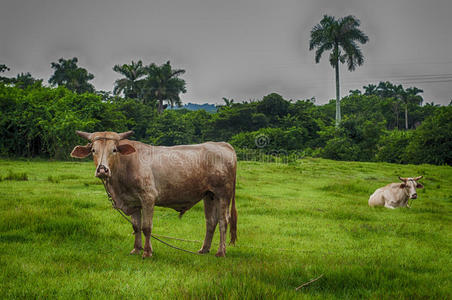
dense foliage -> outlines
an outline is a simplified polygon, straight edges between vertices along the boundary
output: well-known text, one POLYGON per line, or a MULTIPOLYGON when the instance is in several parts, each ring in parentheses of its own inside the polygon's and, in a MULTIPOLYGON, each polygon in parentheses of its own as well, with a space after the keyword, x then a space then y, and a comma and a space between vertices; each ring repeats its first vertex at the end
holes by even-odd
POLYGON ((40 156, 65 159, 75 144, 86 143, 74 134, 74 130, 95 131, 111 130, 116 131, 135 130, 135 139, 155 145, 170 145, 196 143, 207 141, 228 141, 243 152, 283 155, 287 154, 308 155, 341 160, 380 161, 403 163, 419 163, 452 164, 451 152, 452 146, 452 106, 442 107, 431 104, 410 106, 409 130, 398 130, 396 118, 404 122, 404 111, 399 109, 397 117, 390 108, 393 98, 370 94, 353 93, 342 99, 344 118, 337 129, 334 125, 335 101, 322 105, 315 105, 314 100, 289 101, 274 93, 266 96, 260 101, 237 103, 229 99, 224 106, 218 106, 218 113, 209 113, 203 110, 191 111, 186 109, 166 110, 159 114, 156 106, 135 99, 91 93, 78 94, 63 87, 54 88, 41 86, 42 81, 35 81, 28 85, 17 83, 0 83, 0 154, 4 156, 22 156, 29 157, 40 156))
MULTIPOLYGON (((217 106, 216 112, 208 112, 204 110, 166 109, 168 105, 181 105, 179 94, 185 92, 185 81, 179 77, 186 71, 179 69, 173 69, 169 61, 159 66, 153 63, 146 66, 141 60, 130 64, 115 65, 113 70, 123 77, 114 82, 114 94, 95 90, 89 81, 95 77, 85 69, 77 66, 78 58, 66 59, 62 58, 50 65, 55 71, 48 82, 59 87, 43 87, 43 80, 33 78, 30 73, 22 73, 13 78, 0 76, 0 155, 5 156, 68 158, 73 145, 85 142, 74 134, 75 130, 92 131, 118 131, 133 130, 135 139, 154 145, 172 145, 198 143, 209 141, 228 141, 236 148, 240 159, 259 159, 263 157, 272 161, 282 156, 289 160, 308 155, 340 160, 379 161, 398 163, 417 163, 452 164, 452 106, 443 107, 432 104, 423 105, 422 90, 412 86, 407 89, 389 82, 381 82, 377 85, 370 84, 363 87, 364 91, 355 90, 341 100, 341 107, 344 117, 339 126, 335 125, 336 100, 332 100, 324 105, 315 105, 315 98, 295 101, 285 99, 277 93, 266 95, 260 100, 240 103, 224 97, 224 105, 217 106)), ((0 65, 0 74, 10 70, 6 65, 0 65)))

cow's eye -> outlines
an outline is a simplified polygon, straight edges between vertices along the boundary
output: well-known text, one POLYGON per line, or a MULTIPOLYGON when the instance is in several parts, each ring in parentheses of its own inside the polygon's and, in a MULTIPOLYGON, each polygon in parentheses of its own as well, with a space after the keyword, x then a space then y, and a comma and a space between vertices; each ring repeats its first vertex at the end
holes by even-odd
POLYGON ((91 149, 91 152, 94 153, 95 153, 95 149, 91 149))

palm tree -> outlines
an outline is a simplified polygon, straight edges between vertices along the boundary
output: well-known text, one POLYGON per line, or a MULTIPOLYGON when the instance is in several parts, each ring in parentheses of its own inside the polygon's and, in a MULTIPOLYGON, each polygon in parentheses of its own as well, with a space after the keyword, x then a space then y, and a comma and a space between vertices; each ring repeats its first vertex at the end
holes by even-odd
POLYGON ((125 77, 115 81, 114 94, 118 95, 123 91, 125 98, 130 98, 137 99, 141 93, 141 87, 142 83, 141 78, 146 75, 146 71, 143 65, 141 59, 137 62, 132 61, 131 64, 115 65, 113 68, 114 71, 119 73, 125 77))
POLYGON ((417 94, 424 92, 422 91, 424 90, 415 87, 411 87, 407 89, 406 89, 401 100, 404 102, 405 106, 405 128, 407 131, 408 127, 408 108, 409 104, 417 105, 421 104, 423 100, 421 96, 417 94))
POLYGON ((391 97, 393 97, 394 101, 394 110, 397 116, 396 117, 396 124, 398 130, 399 117, 399 113, 398 109, 399 109, 401 103, 406 101, 406 95, 407 95, 402 85, 393 85, 388 82, 386 82, 386 87, 390 88, 386 91, 386 94, 391 93, 391 97))
POLYGON ((146 100, 157 100, 157 109, 159 113, 163 113, 164 107, 163 102, 166 101, 173 107, 175 105, 180 106, 182 103, 179 94, 186 92, 185 81, 178 77, 186 72, 182 69, 172 69, 169 61, 168 61, 160 67, 153 63, 146 68, 147 74, 144 85, 144 92, 146 100))
POLYGON ((368 84, 367 86, 363 86, 365 93, 364 91, 364 95, 377 95, 377 86, 373 84, 368 84))
POLYGON ((315 55, 315 60, 318 64, 323 53, 328 50, 332 51, 329 58, 330 63, 336 72, 336 126, 338 126, 341 120, 340 105, 339 72, 339 62, 344 63, 346 60, 349 71, 355 70, 356 66, 362 65, 364 61, 364 57, 357 43, 365 44, 370 39, 359 29, 360 21, 351 15, 338 19, 332 16, 324 15, 320 23, 314 26, 311 31, 310 50, 317 48, 315 55))
POLYGON ((229 99, 225 97, 222 98, 225 103, 225 106, 228 107, 232 107, 234 103, 234 99, 230 98, 232 99, 229 99))

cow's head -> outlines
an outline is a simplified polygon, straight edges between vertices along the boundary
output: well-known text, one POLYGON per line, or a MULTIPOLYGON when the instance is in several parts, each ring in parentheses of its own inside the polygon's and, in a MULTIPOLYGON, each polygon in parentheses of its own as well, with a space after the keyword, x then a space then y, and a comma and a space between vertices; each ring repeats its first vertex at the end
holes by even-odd
POLYGON ((406 195, 411 199, 416 199, 417 195, 416 188, 423 188, 424 186, 420 183, 416 182, 419 180, 424 176, 417 176, 419 177, 411 178, 405 178, 399 177, 399 179, 403 182, 400 184, 400 188, 404 189, 406 195))
POLYGON ((90 143, 84 146, 76 146, 71 153, 71 157, 80 158, 84 158, 93 153, 93 159, 96 166, 95 176, 97 177, 104 178, 111 177, 115 165, 119 159, 120 155, 128 155, 136 151, 132 145, 128 143, 120 142, 122 140, 133 134, 133 131, 123 132, 125 133, 105 132, 99 132, 91 133, 76 131, 78 135, 90 141, 90 143))

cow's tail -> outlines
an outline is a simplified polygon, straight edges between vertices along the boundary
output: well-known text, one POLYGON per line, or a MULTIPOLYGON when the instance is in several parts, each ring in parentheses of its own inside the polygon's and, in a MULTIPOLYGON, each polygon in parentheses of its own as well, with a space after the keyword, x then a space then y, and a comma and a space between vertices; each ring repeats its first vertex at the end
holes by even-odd
POLYGON ((232 195, 232 202, 230 214, 230 244, 234 245, 237 239, 237 212, 235 204, 235 200, 236 182, 236 174, 234 174, 233 192, 232 195))

